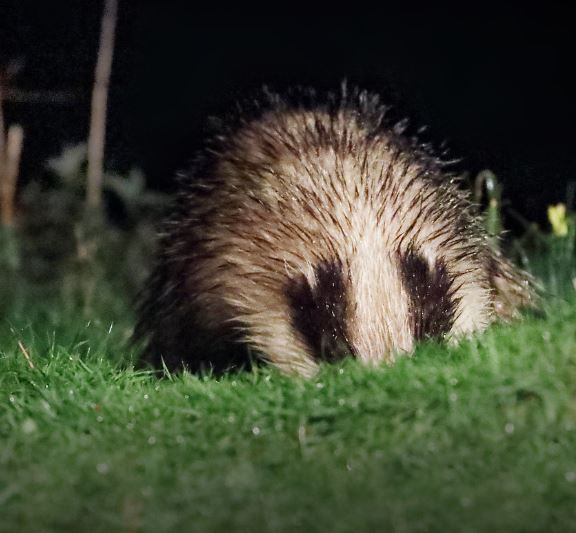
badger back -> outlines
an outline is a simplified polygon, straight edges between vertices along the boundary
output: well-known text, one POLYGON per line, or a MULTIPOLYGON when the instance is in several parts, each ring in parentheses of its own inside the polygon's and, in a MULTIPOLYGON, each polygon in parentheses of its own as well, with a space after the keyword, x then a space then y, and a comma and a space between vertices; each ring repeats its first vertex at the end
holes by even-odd
POLYGON ((180 194, 177 210, 165 226, 158 266, 143 297, 137 334, 148 339, 147 358, 177 364, 227 366, 238 346, 251 349, 281 369, 311 376, 320 361, 351 355, 366 363, 392 362, 398 354, 411 352, 416 341, 429 337, 453 338, 485 328, 498 314, 508 317, 531 298, 528 279, 492 248, 467 194, 458 187, 456 178, 445 173, 443 163, 393 128, 383 125, 384 110, 375 98, 360 92, 335 104, 290 106, 277 99, 256 119, 244 121, 232 132, 224 132, 180 194))

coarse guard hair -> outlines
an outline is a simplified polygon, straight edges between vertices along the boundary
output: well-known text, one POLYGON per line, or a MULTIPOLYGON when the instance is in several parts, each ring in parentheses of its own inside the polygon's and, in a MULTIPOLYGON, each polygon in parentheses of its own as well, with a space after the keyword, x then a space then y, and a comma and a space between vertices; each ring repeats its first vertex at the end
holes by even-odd
POLYGON ((287 372, 312 376, 321 361, 334 361, 348 354, 367 364, 392 363, 398 355, 411 353, 417 341, 428 338, 455 339, 484 329, 496 319, 511 319, 534 299, 530 278, 499 253, 483 226, 479 212, 441 159, 426 146, 404 135, 402 124, 390 125, 385 118, 386 109, 374 94, 343 90, 320 98, 311 91, 300 91, 283 98, 267 90, 249 113, 242 113, 212 138, 190 174, 183 177, 173 212, 163 227, 156 267, 141 295, 135 336, 145 341, 144 361, 176 368, 224 370, 242 362, 247 351, 287 372))

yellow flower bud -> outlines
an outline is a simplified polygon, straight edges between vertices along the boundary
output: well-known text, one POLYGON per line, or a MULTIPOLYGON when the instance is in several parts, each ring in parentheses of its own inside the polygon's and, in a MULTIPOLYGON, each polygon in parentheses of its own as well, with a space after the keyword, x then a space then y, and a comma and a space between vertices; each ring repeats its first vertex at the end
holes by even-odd
POLYGON ((549 221, 552 227, 553 234, 557 236, 566 236, 568 233, 568 223, 566 213, 566 206, 562 203, 557 203, 559 204, 548 206, 547 212, 549 221))

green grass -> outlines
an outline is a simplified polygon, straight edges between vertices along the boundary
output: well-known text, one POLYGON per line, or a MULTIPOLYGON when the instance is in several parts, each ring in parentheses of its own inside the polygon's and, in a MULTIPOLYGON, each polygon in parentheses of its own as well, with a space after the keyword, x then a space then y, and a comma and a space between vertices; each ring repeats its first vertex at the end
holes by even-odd
POLYGON ((391 368, 365 369, 353 361, 324 368, 315 380, 306 381, 263 369, 216 378, 185 374, 160 379, 132 368, 126 361, 125 344, 132 321, 121 306, 89 322, 71 311, 64 312, 49 301, 37 301, 29 307, 23 299, 0 326, 0 531, 319 531, 492 531, 513 532, 576 531, 576 304, 556 300, 544 318, 531 318, 510 327, 494 327, 482 336, 454 348, 426 345, 391 368), (21 340, 36 367, 30 368, 16 341, 21 340))
POLYGON ((126 347, 133 321, 122 286, 72 275, 54 297, 18 282, 18 275, 0 275, 0 532, 122 531, 304 531, 553 532, 576 531, 576 299, 573 292, 574 266, 572 241, 551 238, 550 252, 529 264, 547 286, 545 317, 526 319, 511 326, 497 326, 456 348, 427 344, 391 368, 366 369, 354 361, 324 368, 314 381, 288 377, 266 367, 221 377, 185 375, 158 377, 131 367, 132 354, 126 347), (85 287, 95 288, 89 307, 81 304, 85 287))

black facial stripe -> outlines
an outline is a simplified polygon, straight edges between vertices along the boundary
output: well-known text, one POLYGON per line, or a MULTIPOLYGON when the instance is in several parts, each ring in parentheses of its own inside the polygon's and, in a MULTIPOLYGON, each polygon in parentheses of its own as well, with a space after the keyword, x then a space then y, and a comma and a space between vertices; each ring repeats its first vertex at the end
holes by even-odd
POLYGON ((345 320, 347 308, 347 298, 341 264, 337 261, 323 261, 315 267, 315 283, 313 288, 304 275, 299 275, 290 279, 285 290, 292 313, 291 317, 293 326, 311 347, 319 360, 335 361, 352 352, 347 339, 345 320))
POLYGON ((455 302, 452 287, 453 283, 445 262, 442 258, 436 260, 433 267, 429 268, 427 261, 417 252, 411 250, 406 253, 399 255, 400 268, 402 280, 410 300, 409 309, 413 334, 416 340, 434 337, 442 337, 450 331, 454 323, 455 317, 455 302))

